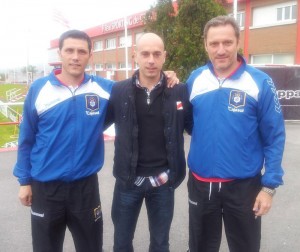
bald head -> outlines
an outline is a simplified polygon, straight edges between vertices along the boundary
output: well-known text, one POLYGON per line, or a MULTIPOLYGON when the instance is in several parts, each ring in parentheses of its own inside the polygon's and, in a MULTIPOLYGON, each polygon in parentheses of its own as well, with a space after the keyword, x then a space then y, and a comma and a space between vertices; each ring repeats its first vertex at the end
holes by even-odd
POLYGON ((135 60, 139 67, 139 79, 142 84, 148 87, 154 85, 152 84, 157 84, 160 78, 163 65, 165 61, 166 53, 164 49, 164 43, 161 37, 156 34, 152 33, 144 33, 138 40, 136 46, 136 50, 134 54, 135 60))
POLYGON ((154 33, 144 33, 138 40, 136 46, 136 50, 139 51, 141 47, 151 44, 150 45, 156 44, 154 45, 161 47, 161 50, 164 51, 164 43, 161 37, 154 33))

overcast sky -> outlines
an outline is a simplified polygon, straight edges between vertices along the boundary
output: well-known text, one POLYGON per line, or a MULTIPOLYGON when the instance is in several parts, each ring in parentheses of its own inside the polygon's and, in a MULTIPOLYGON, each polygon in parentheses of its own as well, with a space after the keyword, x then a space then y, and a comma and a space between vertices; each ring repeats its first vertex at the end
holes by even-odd
POLYGON ((59 13, 67 20, 71 28, 78 29, 85 29, 129 15, 149 9, 150 6, 155 4, 157 0, 85 0, 81 1, 77 0, 1 0, 0 31, 1 31, 0 46, 1 50, 0 59, 0 68, 10 68, 24 66, 27 64, 34 65, 38 63, 42 64, 43 62, 47 63, 47 50, 50 40, 59 37, 67 28, 54 20, 53 15, 54 12, 59 13))

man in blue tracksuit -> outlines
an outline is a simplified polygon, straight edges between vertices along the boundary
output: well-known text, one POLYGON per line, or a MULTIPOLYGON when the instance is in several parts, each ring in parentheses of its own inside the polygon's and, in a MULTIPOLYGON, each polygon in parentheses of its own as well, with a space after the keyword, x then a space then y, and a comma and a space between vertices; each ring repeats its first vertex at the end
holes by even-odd
POLYGON ((91 40, 83 31, 71 30, 61 35, 59 42, 59 55, 62 62, 62 69, 54 71, 48 76, 37 80, 31 85, 24 104, 23 120, 20 126, 20 131, 17 163, 14 169, 14 175, 18 178, 20 185, 19 197, 22 204, 31 208, 33 251, 62 251, 66 226, 71 231, 77 251, 102 251, 102 239, 103 225, 97 173, 102 168, 104 156, 103 124, 113 82, 99 77, 86 75, 84 71, 91 55, 91 40))
MULTIPOLYGON (((103 125, 113 82, 99 77, 85 74, 85 69, 91 56, 92 43, 87 34, 77 30, 71 30, 62 34, 59 40, 59 54, 62 64, 62 68, 54 71, 48 76, 37 80, 31 86, 24 104, 23 120, 20 126, 18 157, 14 172, 20 183, 19 197, 22 204, 31 208, 33 251, 62 251, 65 231, 67 226, 73 235, 76 251, 102 252, 103 223, 97 173, 102 167, 104 158, 103 125)), ((176 84, 177 79, 173 72, 168 72, 168 85, 176 84)))
POLYGON ((194 125, 188 158, 189 174, 188 188, 189 192, 189 251, 194 252, 218 252, 220 246, 222 231, 222 221, 224 222, 226 235, 230 251, 242 252, 258 252, 260 248, 261 230, 261 216, 265 214, 270 210, 275 188, 282 184, 283 170, 281 166, 285 140, 285 133, 284 122, 274 83, 268 75, 246 64, 243 58, 237 54, 240 33, 238 26, 233 18, 226 16, 220 16, 209 21, 204 28, 204 41, 206 50, 210 59, 208 64, 193 71, 187 81, 190 98, 193 108, 194 125))

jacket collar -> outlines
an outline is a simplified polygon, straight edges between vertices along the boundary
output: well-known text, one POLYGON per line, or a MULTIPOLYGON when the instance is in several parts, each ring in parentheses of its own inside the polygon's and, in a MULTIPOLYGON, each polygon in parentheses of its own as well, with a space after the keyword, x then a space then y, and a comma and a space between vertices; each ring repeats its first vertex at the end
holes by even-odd
MULTIPOLYGON (((231 80, 239 79, 242 74, 244 73, 246 66, 246 62, 244 58, 239 54, 237 56, 238 61, 242 62, 241 63, 239 67, 231 74, 230 75, 230 76, 226 78, 229 79, 233 79, 231 80)), ((207 65, 211 72, 215 75, 212 63, 210 60, 207 64, 207 65)))
MULTIPOLYGON (((139 70, 136 70, 133 75, 132 78, 132 83, 134 86, 138 86, 136 85, 139 84, 139 70)), ((166 77, 164 73, 163 72, 162 70, 161 72, 161 76, 162 76, 158 84, 160 84, 164 86, 165 88, 166 84, 166 77)))
MULTIPOLYGON (((64 84, 60 82, 60 80, 55 76, 61 72, 61 69, 55 69, 50 73, 49 77, 50 83, 53 85, 60 86, 64 84)), ((80 84, 80 85, 86 83, 90 80, 91 80, 92 76, 85 73, 84 72, 84 77, 81 83, 80 84)))

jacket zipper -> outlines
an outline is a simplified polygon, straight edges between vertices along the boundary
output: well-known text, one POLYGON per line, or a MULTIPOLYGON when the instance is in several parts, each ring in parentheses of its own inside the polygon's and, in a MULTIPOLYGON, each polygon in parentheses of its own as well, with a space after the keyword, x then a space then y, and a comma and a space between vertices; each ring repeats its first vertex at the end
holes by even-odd
MULTIPOLYGON (((72 95, 72 104, 73 102, 72 106, 73 108, 77 107, 75 105, 76 100, 75 98, 75 94, 78 88, 78 87, 75 88, 68 86, 67 87, 71 93, 72 95)), ((72 147, 72 156, 74 157, 76 155, 75 151, 77 143, 76 142, 76 138, 73 138, 73 142, 74 140, 72 147)), ((73 114, 72 118, 73 116, 74 126, 74 134, 72 135, 75 135, 76 129, 75 130, 76 124, 76 112, 75 114, 73 110, 73 114)), ((69 176, 73 177, 72 170, 68 171, 68 176, 69 176)), ((73 162, 72 167, 74 167, 74 159, 71 161, 73 162)))
MULTIPOLYGON (((224 78, 220 78, 216 76, 217 80, 219 84, 219 91, 222 88, 224 83, 226 79, 224 76, 224 78)), ((219 155, 217 154, 219 154, 218 149, 218 145, 219 144, 215 145, 214 155, 215 160, 214 162, 216 162, 216 159, 217 161, 219 155)), ((214 169, 215 166, 213 166, 212 170, 212 174, 214 175, 216 171, 215 167, 214 169)), ((216 134, 219 135, 219 131, 216 125, 216 134)))
POLYGON ((146 88, 147 100, 147 105, 150 105, 150 94, 151 92, 147 89, 146 88))
POLYGON ((219 88, 222 88, 222 86, 224 83, 226 79, 227 78, 219 78, 217 77, 218 82, 219 84, 219 88))

